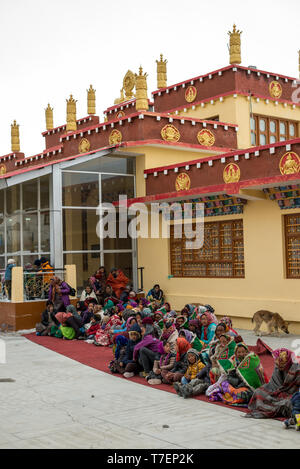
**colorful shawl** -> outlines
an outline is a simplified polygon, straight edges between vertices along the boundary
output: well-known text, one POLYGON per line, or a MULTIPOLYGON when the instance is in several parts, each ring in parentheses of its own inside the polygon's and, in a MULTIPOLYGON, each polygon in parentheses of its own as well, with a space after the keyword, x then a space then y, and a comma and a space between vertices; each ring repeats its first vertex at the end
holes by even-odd
POLYGON ((181 356, 185 354, 191 347, 191 344, 184 338, 179 337, 176 342, 177 344, 178 351, 177 352, 176 361, 180 361, 181 356))

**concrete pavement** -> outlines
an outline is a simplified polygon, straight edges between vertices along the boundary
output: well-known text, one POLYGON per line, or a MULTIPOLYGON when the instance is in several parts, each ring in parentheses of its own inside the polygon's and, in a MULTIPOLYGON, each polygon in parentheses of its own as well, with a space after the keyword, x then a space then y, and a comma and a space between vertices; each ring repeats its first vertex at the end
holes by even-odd
MULTIPOLYGON (((191 399, 183 400, 176 395, 121 379, 88 367, 33 343, 18 334, 1 334, 0 339, 5 341, 7 352, 7 363, 0 366, 0 448, 114 448, 118 449, 135 448, 163 449, 242 448, 271 448, 275 449, 300 447, 300 433, 293 430, 284 430, 280 421, 244 419, 244 414, 232 409, 191 399), (1 382, 8 378, 15 380, 14 382, 1 382)), ((273 348, 284 345, 291 349, 291 341, 300 338, 295 336, 286 336, 282 338, 262 338, 273 348)), ((256 339, 251 331, 240 331, 248 344, 256 344, 256 339)))

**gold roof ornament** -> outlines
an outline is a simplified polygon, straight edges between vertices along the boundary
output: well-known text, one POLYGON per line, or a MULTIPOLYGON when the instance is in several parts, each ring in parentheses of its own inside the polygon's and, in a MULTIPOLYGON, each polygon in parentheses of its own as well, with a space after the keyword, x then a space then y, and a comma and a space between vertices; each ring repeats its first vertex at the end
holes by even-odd
POLYGON ((135 74, 132 71, 128 70, 124 77, 123 82, 123 86, 121 90, 120 91, 120 97, 115 100, 113 104, 119 104, 126 101, 133 99, 135 96, 133 92, 134 88, 136 84, 135 74))
POLYGON ((234 23, 233 28, 233 32, 229 31, 228 34, 230 37, 230 64, 240 64, 241 62, 241 40, 240 36, 242 32, 243 31, 236 30, 236 26, 234 23))
POLYGON ((11 123, 11 151, 14 152, 20 152, 20 145, 19 130, 19 126, 16 122, 15 119, 12 125, 11 123))
POLYGON ((91 84, 90 87, 87 91, 87 109, 88 115, 95 115, 96 113, 96 94, 95 96, 96 90, 92 88, 94 87, 91 84))
POLYGON ((139 71, 139 75, 135 74, 136 84, 136 110, 139 111, 146 111, 150 108, 149 107, 147 92, 147 73, 143 74, 143 70, 142 66, 140 66, 139 71))
POLYGON ((157 87, 158 89, 167 87, 167 59, 163 60, 163 54, 161 54, 160 57, 160 61, 156 60, 157 66, 157 87))
POLYGON ((46 127, 47 130, 50 130, 54 128, 53 121, 53 108, 50 107, 50 105, 49 103, 46 109, 45 109, 46 127))
POLYGON ((69 100, 66 100, 67 104, 67 122, 66 131, 68 132, 77 130, 76 113, 76 103, 78 101, 74 99, 72 95, 71 94, 69 100))

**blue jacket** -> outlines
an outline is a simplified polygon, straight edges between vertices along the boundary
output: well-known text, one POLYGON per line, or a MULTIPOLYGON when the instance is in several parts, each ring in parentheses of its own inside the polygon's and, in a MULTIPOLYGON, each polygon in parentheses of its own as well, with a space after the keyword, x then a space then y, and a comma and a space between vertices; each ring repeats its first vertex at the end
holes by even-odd
POLYGON ((11 280, 12 278, 12 268, 17 266, 15 265, 17 264, 10 264, 8 265, 7 266, 5 272, 5 281, 7 280, 11 280))
POLYGON ((216 324, 214 323, 210 323, 207 329, 207 338, 208 339, 204 340, 204 330, 203 326, 202 329, 200 339, 201 340, 206 344, 208 345, 212 340, 213 339, 215 334, 216 324))

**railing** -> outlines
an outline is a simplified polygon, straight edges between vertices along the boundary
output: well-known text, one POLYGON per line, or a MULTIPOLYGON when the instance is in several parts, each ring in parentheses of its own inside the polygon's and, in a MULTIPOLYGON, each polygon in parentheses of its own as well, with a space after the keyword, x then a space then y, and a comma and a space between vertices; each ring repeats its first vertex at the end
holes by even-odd
POLYGON ((27 271, 23 271, 24 281, 24 301, 44 300, 48 298, 51 278, 52 279, 54 276, 59 278, 64 281, 65 279, 65 269, 61 268, 62 269, 53 269, 45 272, 27 271))

